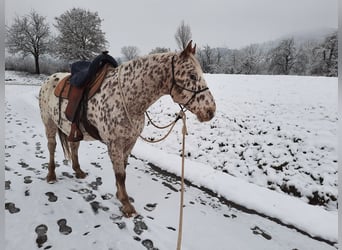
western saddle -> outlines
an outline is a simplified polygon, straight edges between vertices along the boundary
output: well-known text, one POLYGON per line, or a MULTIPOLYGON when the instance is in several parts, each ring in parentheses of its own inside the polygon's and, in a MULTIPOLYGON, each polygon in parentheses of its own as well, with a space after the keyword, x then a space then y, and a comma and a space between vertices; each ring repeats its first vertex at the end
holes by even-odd
MULTIPOLYGON (((85 130, 94 138, 98 140, 102 140, 96 127, 89 122, 87 118, 87 101, 96 94, 99 89, 107 73, 109 67, 117 67, 118 65, 114 58, 109 55, 107 50, 95 58, 92 62, 84 61, 80 61, 76 62, 71 65, 71 74, 63 78, 58 84, 55 89, 55 94, 59 99, 59 108, 61 109, 61 98, 68 99, 68 103, 65 112, 66 118, 72 122, 71 129, 68 140, 72 142, 77 142, 83 140, 83 134, 80 129, 80 124, 82 124, 85 130)), ((61 115, 61 110, 59 112, 61 115)))

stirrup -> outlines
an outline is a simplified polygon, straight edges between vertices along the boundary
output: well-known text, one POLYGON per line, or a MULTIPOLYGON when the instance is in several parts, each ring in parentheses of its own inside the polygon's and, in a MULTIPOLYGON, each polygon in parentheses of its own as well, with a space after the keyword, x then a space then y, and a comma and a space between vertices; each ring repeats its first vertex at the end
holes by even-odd
POLYGON ((71 129, 70 133, 68 137, 68 141, 73 142, 77 142, 83 140, 83 134, 79 128, 78 127, 76 123, 74 122, 73 124, 72 122, 71 129))

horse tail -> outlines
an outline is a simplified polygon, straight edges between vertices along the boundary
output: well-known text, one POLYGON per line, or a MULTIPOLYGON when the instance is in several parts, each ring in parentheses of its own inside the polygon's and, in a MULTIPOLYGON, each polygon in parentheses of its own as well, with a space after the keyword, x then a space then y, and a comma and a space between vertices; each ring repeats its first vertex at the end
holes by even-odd
POLYGON ((67 139, 67 135, 63 133, 60 129, 58 129, 58 133, 61 144, 63 149, 64 155, 67 160, 71 160, 71 153, 69 144, 67 139))

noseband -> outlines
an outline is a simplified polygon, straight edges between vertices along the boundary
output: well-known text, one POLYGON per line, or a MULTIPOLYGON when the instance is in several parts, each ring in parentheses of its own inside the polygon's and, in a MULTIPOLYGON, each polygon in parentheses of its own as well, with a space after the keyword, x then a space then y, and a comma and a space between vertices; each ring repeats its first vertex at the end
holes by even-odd
POLYGON ((201 93, 209 89, 210 88, 206 87, 202 89, 198 90, 194 90, 186 88, 178 84, 175 79, 174 64, 174 55, 172 58, 172 85, 170 90, 170 94, 172 98, 172 91, 174 87, 175 86, 176 86, 181 89, 189 92, 193 93, 192 97, 184 104, 179 104, 182 110, 184 109, 183 107, 187 108, 187 105, 195 98, 197 94, 201 93))

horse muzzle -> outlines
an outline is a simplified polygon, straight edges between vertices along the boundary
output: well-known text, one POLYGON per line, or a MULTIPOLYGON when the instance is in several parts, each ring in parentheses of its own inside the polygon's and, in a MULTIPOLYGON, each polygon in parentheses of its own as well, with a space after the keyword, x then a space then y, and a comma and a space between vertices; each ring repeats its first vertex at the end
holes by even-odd
POLYGON ((208 108, 207 108, 202 111, 198 113, 197 114, 197 119, 201 122, 205 122, 209 121, 215 116, 216 106, 208 108))

